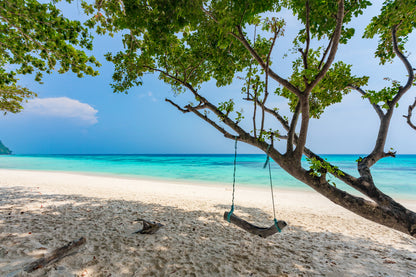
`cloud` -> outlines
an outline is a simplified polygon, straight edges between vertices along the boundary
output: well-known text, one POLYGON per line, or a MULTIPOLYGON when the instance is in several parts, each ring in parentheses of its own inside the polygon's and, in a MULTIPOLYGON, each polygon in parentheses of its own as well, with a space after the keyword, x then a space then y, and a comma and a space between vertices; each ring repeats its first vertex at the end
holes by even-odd
POLYGON ((90 124, 94 124, 98 122, 96 115, 98 111, 88 104, 79 102, 80 101, 66 97, 60 97, 56 98, 36 98, 28 101, 24 108, 25 113, 28 113, 40 115, 53 117, 68 118, 77 119, 85 123, 90 124))

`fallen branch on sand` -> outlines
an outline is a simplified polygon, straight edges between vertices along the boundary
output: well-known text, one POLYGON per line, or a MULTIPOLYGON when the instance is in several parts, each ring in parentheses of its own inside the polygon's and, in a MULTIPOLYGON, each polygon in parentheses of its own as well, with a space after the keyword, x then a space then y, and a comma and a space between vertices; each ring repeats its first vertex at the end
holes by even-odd
POLYGON ((157 232, 162 226, 164 226, 163 224, 156 222, 152 222, 142 219, 138 219, 135 221, 140 221, 143 223, 143 227, 142 229, 135 232, 133 233, 148 234, 153 234, 157 232))
POLYGON ((57 262, 63 258, 69 255, 70 253, 73 249, 82 245, 86 242, 86 238, 82 237, 77 240, 69 242, 68 244, 62 247, 55 250, 49 255, 45 257, 39 259, 31 263, 25 267, 24 266, 24 271, 28 272, 29 273, 49 265, 50 264, 57 262))

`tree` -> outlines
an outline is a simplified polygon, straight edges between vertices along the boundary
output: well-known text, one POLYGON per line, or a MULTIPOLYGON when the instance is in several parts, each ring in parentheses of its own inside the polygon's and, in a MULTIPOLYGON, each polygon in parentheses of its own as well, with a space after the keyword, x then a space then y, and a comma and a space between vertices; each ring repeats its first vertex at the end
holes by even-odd
POLYGON ((18 85, 18 75, 35 74, 35 81, 41 82, 44 72, 51 73, 59 65, 58 73, 64 73, 70 70, 81 77, 85 74, 93 76, 99 74, 90 65, 100 66, 93 56, 89 56, 83 51, 75 47, 92 50, 92 38, 87 28, 82 26, 79 21, 70 20, 64 17, 61 12, 54 4, 60 0, 42 4, 35 0, 0 0, 0 111, 16 113, 22 110, 22 102, 26 99, 35 97, 36 93, 27 88, 18 85))
POLYGON ((142 76, 146 73, 157 73, 163 82, 170 84, 175 94, 190 93, 195 102, 181 105, 169 99, 165 100, 184 113, 192 113, 215 128, 227 138, 234 139, 250 144, 267 153, 285 171, 337 204, 365 218, 416 237, 416 213, 407 209, 377 188, 371 173, 372 166, 382 158, 395 156, 394 152, 384 150, 387 135, 392 115, 399 100, 410 88, 414 80, 414 72, 403 52, 406 39, 416 26, 415 1, 390 0, 384 2, 380 15, 373 18, 364 35, 369 38, 380 36, 379 45, 375 53, 382 64, 398 57, 408 71, 407 83, 403 86, 394 80, 391 86, 378 91, 362 89, 368 83, 368 77, 358 77, 351 74, 351 65, 334 61, 339 44, 346 44, 354 34, 354 30, 345 25, 372 3, 368 1, 345 0, 331 1, 299 0, 269 1, 238 0, 232 1, 181 0, 177 1, 165 0, 100 0, 95 6, 84 4, 85 10, 94 17, 86 24, 101 33, 123 32, 124 51, 106 54, 107 59, 115 64, 113 88, 115 92, 123 92, 142 83, 142 76), (374 148, 370 154, 357 160, 358 178, 333 165, 306 147, 310 119, 319 117, 328 106, 342 101, 343 96, 353 90, 358 92, 372 105, 380 120, 380 126, 374 148), (282 9, 290 10, 303 25, 292 45, 299 56, 293 62, 291 75, 287 79, 278 73, 279 60, 273 60, 271 55, 280 37, 284 35, 284 21, 282 9), (234 81, 238 74, 244 74, 242 91, 245 101, 252 103, 252 114, 249 118, 237 107, 241 102, 232 99, 217 104, 201 93, 203 85, 210 80, 215 80, 217 87, 225 87, 234 81), (285 97, 292 113, 290 118, 282 115, 277 107, 270 106, 271 97, 285 97), (337 188, 330 176, 369 197, 364 199, 337 188), (302 166, 301 159, 305 155, 309 162, 309 169, 302 166), (285 141, 285 151, 278 151, 276 144, 285 141), (279 85, 275 92, 269 91, 271 81, 279 85), (326 45, 312 49, 318 43, 326 45))

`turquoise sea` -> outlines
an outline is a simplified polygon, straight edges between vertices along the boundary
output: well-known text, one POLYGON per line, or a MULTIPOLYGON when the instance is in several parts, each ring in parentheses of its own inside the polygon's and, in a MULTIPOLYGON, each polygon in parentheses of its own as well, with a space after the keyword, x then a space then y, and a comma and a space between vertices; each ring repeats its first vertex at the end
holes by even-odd
MULTIPOLYGON (((7 169, 17 169, 32 170, 78 172, 92 174, 103 174, 114 175, 132 178, 149 178, 189 182, 195 182, 232 185, 233 164, 234 154, 227 154, 209 155, 201 154, 199 155, 22 155, 0 156, 0 168, 7 169)), ((378 162, 372 169, 373 175, 379 188, 386 193, 411 199, 416 199, 416 155, 400 155, 395 158, 386 158, 378 162)), ((266 159, 266 155, 240 154, 237 159, 237 174, 236 181, 238 185, 264 187, 269 185, 268 170, 262 168, 266 159)), ((309 189, 306 185, 298 181, 279 168, 276 164, 272 162, 272 170, 273 184, 277 190, 280 187, 284 188, 309 189)), ((357 176, 356 163, 355 161, 360 155, 323 155, 328 161, 338 166, 352 175, 357 176)), ((337 182, 338 188, 349 189, 337 182)))

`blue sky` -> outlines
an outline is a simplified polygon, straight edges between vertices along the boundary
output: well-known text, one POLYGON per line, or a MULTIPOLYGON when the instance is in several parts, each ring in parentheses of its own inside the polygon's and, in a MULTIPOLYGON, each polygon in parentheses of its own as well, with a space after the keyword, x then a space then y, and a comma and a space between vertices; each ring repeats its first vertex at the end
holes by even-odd
MULTIPOLYGON (((120 49, 120 40, 106 37, 96 37, 93 54, 102 64, 99 77, 85 77, 80 79, 71 73, 61 75, 56 73, 44 77, 44 85, 37 84, 30 75, 22 77, 20 85, 26 86, 38 93, 38 98, 30 101, 25 106, 25 110, 19 114, 10 114, 0 117, 0 140, 17 154, 122 154, 159 153, 163 154, 184 153, 233 153, 233 142, 226 139, 213 128, 191 114, 182 114, 163 100, 167 97, 173 98, 170 88, 157 79, 157 75, 145 75, 143 86, 131 89, 128 94, 114 94, 110 86, 113 66, 104 60, 103 54, 109 51, 120 49)), ((321 118, 311 122, 308 145, 316 153, 367 153, 372 150, 379 122, 377 116, 367 101, 363 100, 357 93, 353 92, 345 98, 343 103, 330 106, 321 118)), ((357 36, 349 45, 340 47, 337 58, 353 65, 353 72, 358 75, 370 75, 369 89, 379 89, 385 84, 383 77, 389 77, 404 82, 406 72, 399 60, 381 67, 373 56, 377 41, 360 39, 363 29, 373 15, 377 13, 379 6, 373 6, 362 16, 351 24, 356 27, 357 36)), ((414 87, 402 100, 393 120, 387 143, 387 149, 393 147, 399 154, 416 153, 416 132, 410 129, 402 115, 406 113, 408 105, 413 102, 416 90, 414 87)), ((277 42, 283 50, 273 51, 274 70, 287 77, 291 69, 290 57, 282 60, 282 55, 288 48, 299 26, 296 21, 290 20, 286 29, 286 36, 277 42)), ((229 87, 217 89, 213 83, 208 83, 201 90, 207 97, 215 102, 225 99, 240 97, 240 86, 238 80, 229 87)), ((416 34, 412 34, 407 46, 410 61, 416 67, 416 53, 411 53, 416 47, 416 34)), ((82 17, 79 7, 62 5, 65 14, 73 18, 82 17)), ((277 98, 270 101, 288 115, 288 110, 283 100, 277 98)), ((240 153, 259 153, 255 148, 240 145, 240 153)), ((174 99, 181 103, 186 103, 186 96, 180 96, 174 99)), ((241 104, 248 109, 249 104, 241 104)))

